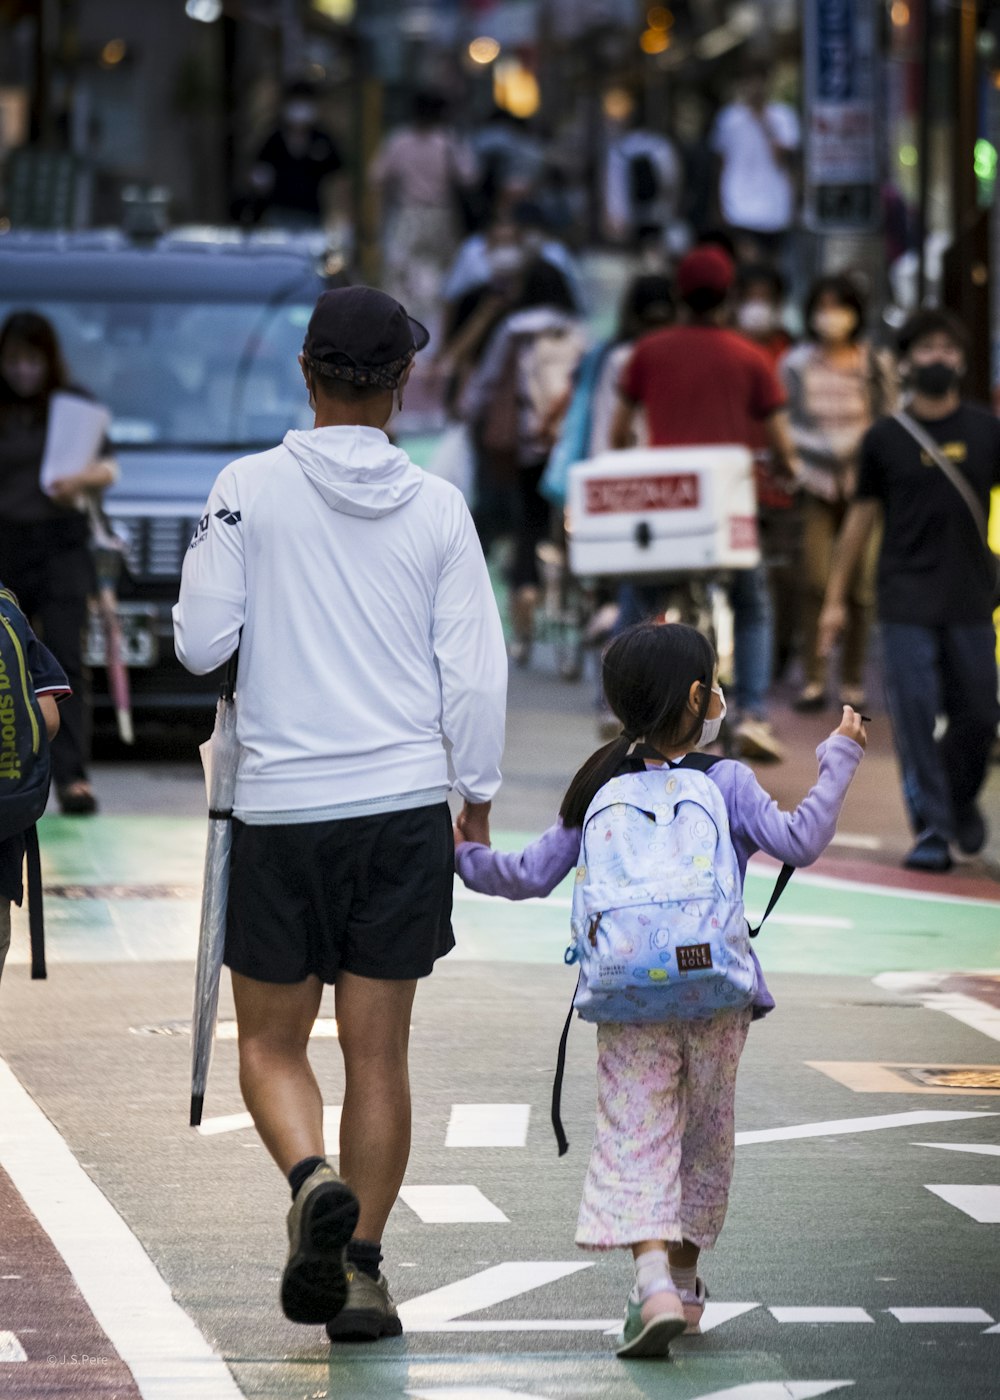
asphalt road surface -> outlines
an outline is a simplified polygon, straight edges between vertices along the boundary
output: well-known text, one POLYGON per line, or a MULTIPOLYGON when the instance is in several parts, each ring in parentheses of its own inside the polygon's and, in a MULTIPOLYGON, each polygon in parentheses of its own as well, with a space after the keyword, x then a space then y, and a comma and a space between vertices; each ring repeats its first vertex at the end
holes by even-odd
MULTIPOLYGON (((712 1296, 704 1336, 675 1342, 671 1361, 618 1363, 612 1348, 631 1274, 623 1254, 581 1254, 572 1241, 593 1121, 593 1029, 575 1026, 563 1105, 571 1152, 560 1161, 547 1119, 555 1048, 574 980, 560 960, 567 937, 567 889, 545 902, 514 906, 457 893, 458 948, 418 992, 413 1041, 414 1149, 405 1187, 385 1237, 386 1270, 403 1314, 405 1336, 376 1346, 330 1348, 321 1329, 289 1325, 276 1306, 288 1190, 247 1123, 237 1085, 231 1003, 226 990, 202 1133, 186 1127, 193 967, 204 838, 204 792, 188 732, 95 773, 104 812, 92 821, 47 818, 44 831, 51 976, 31 983, 23 919, 0 991, 0 1395, 3 1399, 324 1400, 328 1397, 505 1400, 811 1397, 841 1391, 869 1400, 1000 1394, 1000 907, 996 838, 983 859, 940 879, 908 877, 898 865, 907 841, 883 709, 873 702, 872 745, 842 818, 839 841, 814 870, 798 874, 758 949, 779 1009, 752 1031, 739 1082, 737 1171, 727 1227, 703 1270, 712 1296)), ((588 686, 560 683, 542 651, 537 671, 513 675, 505 787, 495 806, 496 841, 512 846, 552 821, 566 779, 595 744, 588 686)), ((786 806, 806 791, 814 771, 813 751, 836 717, 797 717, 781 706, 774 717, 790 759, 758 774, 786 806)), ((330 997, 314 1047, 334 1152, 343 1081, 330 997)), ((758 859, 748 879, 748 906, 762 908, 775 868, 758 859)), ((1000 770, 993 768, 986 803, 1000 832, 1000 770)))

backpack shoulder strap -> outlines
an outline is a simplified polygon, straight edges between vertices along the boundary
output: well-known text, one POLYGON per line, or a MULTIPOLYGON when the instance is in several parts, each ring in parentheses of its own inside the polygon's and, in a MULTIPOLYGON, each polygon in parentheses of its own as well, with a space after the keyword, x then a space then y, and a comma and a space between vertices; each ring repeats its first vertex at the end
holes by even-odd
MULTIPOLYGON (((749 937, 755 938, 776 906, 794 872, 795 867, 785 862, 778 876, 765 911, 757 926, 749 928, 749 937)), ((674 766, 687 768, 707 773, 721 760, 722 756, 692 753, 687 755, 674 766)))
POLYGON ((901 410, 892 416, 916 442, 941 471, 961 497, 976 525, 977 530, 985 544, 988 540, 988 526, 986 517, 968 481, 949 459, 926 430, 907 411, 901 410))
POLYGON ((25 833, 27 899, 28 903, 31 952, 31 979, 36 980, 47 979, 45 955, 42 877, 37 827, 32 825, 25 833))

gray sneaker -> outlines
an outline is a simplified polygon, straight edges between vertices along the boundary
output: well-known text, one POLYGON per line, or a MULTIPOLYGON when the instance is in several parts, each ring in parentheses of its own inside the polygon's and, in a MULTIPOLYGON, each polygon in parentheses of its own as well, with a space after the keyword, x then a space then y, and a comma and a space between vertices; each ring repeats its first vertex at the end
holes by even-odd
POLYGON ((384 1274, 375 1280, 349 1263, 347 1269, 348 1293, 346 1305, 325 1327, 331 1342, 364 1342, 402 1335, 403 1329, 384 1274))
POLYGON ((340 1312, 346 1302, 348 1289, 345 1247, 354 1234, 359 1214, 358 1199, 330 1165, 326 1164, 316 1169, 301 1186, 288 1214, 289 1255, 281 1283, 281 1307, 290 1321, 306 1324, 323 1324, 340 1312))

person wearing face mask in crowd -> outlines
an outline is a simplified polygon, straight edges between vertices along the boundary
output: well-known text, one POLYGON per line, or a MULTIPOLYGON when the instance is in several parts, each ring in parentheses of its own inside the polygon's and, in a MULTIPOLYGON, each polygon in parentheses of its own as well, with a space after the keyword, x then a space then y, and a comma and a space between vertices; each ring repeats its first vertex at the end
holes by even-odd
MULTIPOLYGON (((766 432, 757 424, 753 438, 760 543, 771 591, 774 616, 774 678, 781 678, 794 653, 797 641, 799 576, 801 549, 801 521, 797 497, 785 474, 776 469, 766 432)), ((768 356, 775 370, 794 342, 781 320, 786 291, 784 278, 768 264, 752 264, 739 269, 733 320, 736 328, 768 356)))
POLYGON ((846 625, 849 580, 882 519, 884 528, 878 571, 878 607, 887 697, 905 798, 916 841, 905 860, 907 868, 944 873, 952 864, 951 842, 966 856, 981 852, 988 834, 977 801, 1000 720, 994 622, 996 565, 985 544, 981 522, 988 517, 991 489, 1000 486, 1000 422, 988 411, 962 401, 960 386, 966 363, 966 337, 962 325, 941 309, 919 311, 901 330, 898 343, 903 376, 909 392, 905 416, 883 417, 863 438, 858 486, 838 540, 820 624, 820 649, 827 654, 846 625), (943 737, 935 738, 940 715, 948 720, 943 737))
POLYGON ((288 228, 319 228, 322 217, 321 192, 325 181, 343 168, 343 161, 335 142, 318 124, 318 111, 315 91, 309 84, 300 82, 289 85, 284 95, 280 125, 268 138, 257 155, 251 170, 250 181, 254 196, 248 208, 268 224, 288 228))
MULTIPOLYGON (((833 544, 855 492, 860 442, 878 416, 894 411, 897 399, 896 374, 891 354, 873 347, 865 337, 866 305, 860 290, 848 276, 833 274, 816 281, 806 302, 805 317, 809 340, 786 355, 780 372, 788 394, 790 426, 802 466, 802 545, 805 573, 802 606, 802 654, 806 681, 795 706, 801 711, 819 711, 827 705, 827 660, 818 652, 818 622, 830 574, 833 544)), ((873 533, 852 574, 847 595, 849 612, 841 661, 840 702, 864 708, 864 669, 874 605, 874 577, 879 538, 873 533)))
POLYGON ((99 492, 115 481, 118 472, 108 443, 81 472, 53 481, 45 491, 40 483, 51 397, 56 392, 87 395, 70 382, 56 333, 49 321, 32 311, 13 312, 0 330, 0 556, 4 582, 67 675, 73 695, 61 706, 62 726, 52 746, 52 772, 62 812, 82 816, 93 814, 98 807, 87 773, 90 743, 90 700, 83 662, 83 637, 87 619, 88 597, 96 585, 90 550, 90 521, 86 508, 86 495, 99 492))

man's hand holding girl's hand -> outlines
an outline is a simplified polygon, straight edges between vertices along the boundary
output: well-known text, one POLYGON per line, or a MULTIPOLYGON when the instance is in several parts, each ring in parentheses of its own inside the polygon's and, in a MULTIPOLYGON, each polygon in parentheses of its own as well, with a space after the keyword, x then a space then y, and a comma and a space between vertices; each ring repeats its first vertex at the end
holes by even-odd
POLYGON ((466 802, 455 823, 455 837, 456 845, 468 843, 490 844, 489 815, 491 805, 489 802, 481 804, 471 804, 466 802))
POLYGON ((849 738, 865 750, 867 743, 867 733, 862 716, 849 705, 843 705, 843 716, 839 726, 834 732, 834 736, 839 735, 849 738))

